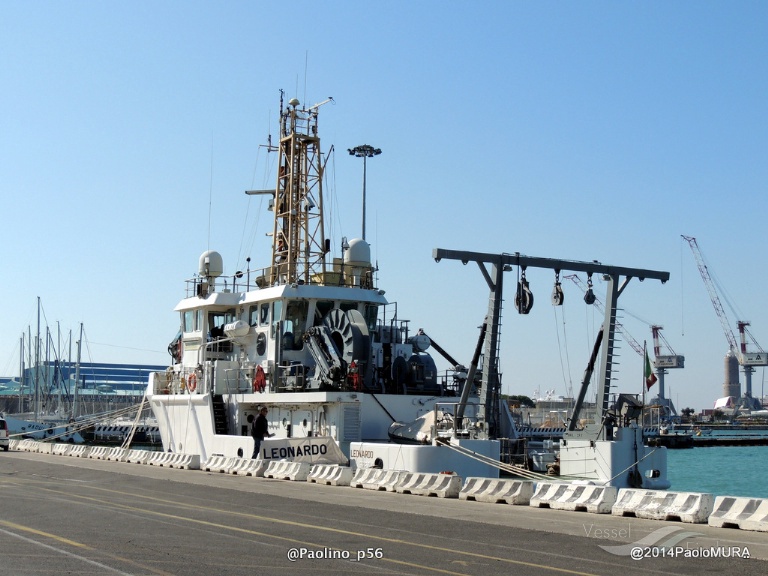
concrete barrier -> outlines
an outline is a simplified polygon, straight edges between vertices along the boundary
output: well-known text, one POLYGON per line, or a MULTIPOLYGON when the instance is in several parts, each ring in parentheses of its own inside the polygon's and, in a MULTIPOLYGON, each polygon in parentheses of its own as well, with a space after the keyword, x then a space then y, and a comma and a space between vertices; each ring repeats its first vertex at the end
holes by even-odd
POLYGON ((415 473, 405 473, 401 477, 398 483, 395 487, 395 491, 402 494, 410 494, 426 496, 435 496, 443 498, 458 498, 463 482, 462 478, 453 474, 415 473))
POLYGON ((721 496, 717 496, 714 502, 714 508, 708 519, 708 524, 715 527, 736 528, 746 530, 768 532, 768 499, 721 496))
POLYGON ((36 442, 36 450, 31 450, 42 454, 52 454, 53 450, 54 444, 47 442, 36 442))
POLYGON ((211 472, 227 473, 233 465, 235 458, 225 456, 218 455, 209 457, 203 466, 203 470, 211 472))
POLYGON ((317 483, 336 486, 350 486, 353 476, 353 471, 350 467, 335 465, 313 465, 311 471, 307 478, 307 481, 317 483))
POLYGON ((610 486, 599 486, 581 483, 554 483, 542 482, 537 484, 536 490, 530 501, 530 506, 534 507, 576 511, 583 511, 600 514, 610 514, 617 497, 618 489, 610 486))
POLYGON ((148 459, 147 464, 150 465, 160 466, 161 462, 165 461, 169 459, 170 453, 166 452, 156 452, 148 459))
POLYGON ((39 450, 38 444, 35 440, 29 439, 24 439, 19 442, 18 449, 19 451, 34 452, 38 452, 39 450))
POLYGON ((267 460, 258 459, 236 458, 229 470, 229 474, 258 477, 262 477, 268 466, 267 460))
POLYGON ((179 468, 181 469, 200 470, 200 456, 196 454, 195 455, 164 452, 157 452, 148 460, 148 464, 162 467, 179 468))
POLYGON ((276 461, 270 461, 267 468, 264 472, 264 477, 278 479, 297 481, 306 481, 311 469, 311 465, 306 462, 276 461))
POLYGON ((714 496, 709 493, 674 492, 636 489, 619 489, 617 500, 612 509, 612 514, 619 516, 634 516, 640 518, 660 520, 676 520, 689 523, 706 523, 713 509, 714 501, 714 496))
POLYGON ((11 439, 9 442, 9 450, 10 450, 16 451, 20 449, 18 448, 20 440, 16 439, 11 439))
POLYGON ((107 453, 107 460, 122 462, 127 452, 127 449, 119 447, 112 447, 107 453))
POLYGON ((94 446, 90 451, 88 455, 89 458, 94 459, 106 460, 108 452, 110 448, 106 446, 94 446))
POLYGON ((459 493, 459 499, 466 500, 472 500, 489 503, 505 503, 513 505, 528 505, 533 494, 533 483, 528 481, 495 479, 479 477, 468 477, 459 493))
POLYGON ((72 457, 78 457, 83 458, 87 457, 91 447, 83 444, 73 446, 68 455, 72 457))
POLYGON ((389 491, 394 492, 396 486, 400 480, 401 476, 406 473, 405 471, 391 470, 385 470, 373 468, 367 468, 365 469, 358 469, 350 483, 350 487, 381 491, 389 491))
POLYGON ((53 445, 51 453, 55 455, 65 456, 69 454, 73 446, 69 444, 62 443, 58 443, 53 445))
POLYGON ((150 451, 137 449, 129 449, 126 453, 123 461, 129 463, 145 464, 148 460, 152 454, 150 451))
POLYGON ((189 454, 177 454, 175 458, 171 459, 169 466, 173 468, 196 470, 200 470, 200 455, 198 454, 193 455, 189 454))

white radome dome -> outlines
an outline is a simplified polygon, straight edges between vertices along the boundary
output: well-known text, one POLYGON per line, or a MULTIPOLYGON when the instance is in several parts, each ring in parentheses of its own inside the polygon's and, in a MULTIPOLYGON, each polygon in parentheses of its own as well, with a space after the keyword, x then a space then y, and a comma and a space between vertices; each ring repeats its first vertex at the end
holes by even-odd
POLYGON ((344 254, 344 261, 345 265, 356 267, 371 267, 370 245, 364 240, 356 237, 349 242, 349 247, 344 254))
POLYGON ((200 257, 199 262, 199 270, 198 272, 201 277, 208 277, 215 278, 221 276, 223 273, 223 260, 221 255, 217 252, 213 250, 205 251, 200 257))

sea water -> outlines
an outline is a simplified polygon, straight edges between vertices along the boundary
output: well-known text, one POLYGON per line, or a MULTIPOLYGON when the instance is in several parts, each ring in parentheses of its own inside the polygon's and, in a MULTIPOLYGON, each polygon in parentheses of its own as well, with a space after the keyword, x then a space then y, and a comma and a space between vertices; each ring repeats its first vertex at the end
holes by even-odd
POLYGON ((764 498, 768 498, 768 446, 714 446, 712 447, 696 447, 692 449, 671 449, 667 451, 668 469, 668 477, 672 484, 670 490, 674 491, 708 493, 726 496, 764 498))

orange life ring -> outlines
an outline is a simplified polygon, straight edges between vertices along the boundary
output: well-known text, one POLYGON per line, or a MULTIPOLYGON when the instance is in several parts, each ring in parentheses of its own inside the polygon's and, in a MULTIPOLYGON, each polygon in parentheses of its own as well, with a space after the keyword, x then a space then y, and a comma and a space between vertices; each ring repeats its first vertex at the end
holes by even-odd
POLYGON ((259 365, 253 378, 253 391, 264 393, 266 386, 266 379, 265 374, 263 368, 259 365))
POLYGON ((196 374, 192 373, 188 378, 187 387, 190 392, 194 392, 196 389, 197 383, 197 379, 196 374))

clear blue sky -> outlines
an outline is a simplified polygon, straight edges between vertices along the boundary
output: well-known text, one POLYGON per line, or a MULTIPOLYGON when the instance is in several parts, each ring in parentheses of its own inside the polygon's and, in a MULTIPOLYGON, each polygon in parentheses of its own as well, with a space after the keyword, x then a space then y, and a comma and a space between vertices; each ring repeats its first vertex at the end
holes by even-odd
MULTIPOLYGON (((487 289, 476 266, 431 259, 433 247, 581 260, 670 271, 670 283, 632 282, 622 297, 625 327, 638 341, 651 340, 647 322, 661 324, 676 352, 686 356, 686 369, 670 373, 667 382, 677 407, 706 408, 721 394, 726 341, 682 234, 694 236, 738 311, 728 316, 752 321, 752 333, 768 347, 764 224, 768 205, 768 4, 761 2, 308 2, 0 1, 0 179, 4 268, 0 375, 18 374, 18 337, 35 323, 37 297, 41 297, 48 324, 67 333, 85 323, 88 361, 168 363, 166 347, 178 328, 174 308, 203 251, 211 247, 223 253, 226 275, 244 267, 248 255, 257 266, 267 264, 269 214, 242 191, 274 185, 274 174, 260 145, 276 130, 279 88, 309 104, 334 96, 319 117, 324 150, 337 149, 328 164, 327 200, 337 209, 328 221, 333 244, 360 234, 362 164, 345 149, 367 142, 384 152, 369 162, 367 235, 380 268, 379 282, 401 313, 468 364, 487 305, 487 289)), ((504 392, 523 394, 578 386, 600 316, 585 307, 578 287, 566 283, 566 303, 556 314, 548 301, 554 278, 550 271, 528 272, 537 303, 529 316, 517 316, 513 307, 514 272, 508 276, 501 345, 504 392)), ((618 376, 621 390, 640 391, 642 360, 625 344, 618 376)), ((759 395, 764 378, 760 368, 753 379, 759 395)))

